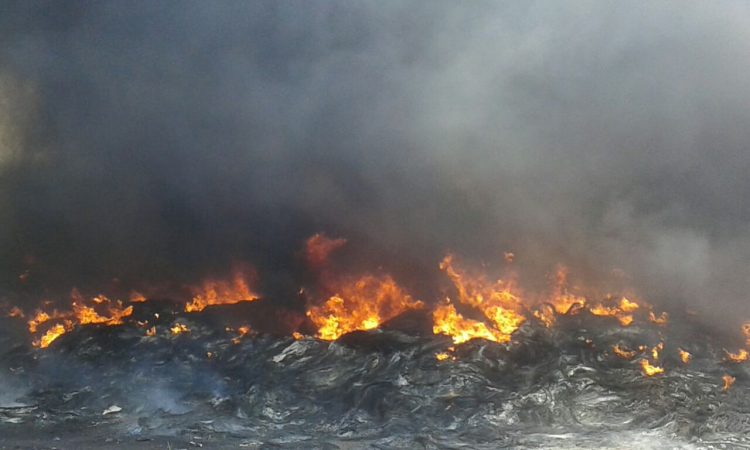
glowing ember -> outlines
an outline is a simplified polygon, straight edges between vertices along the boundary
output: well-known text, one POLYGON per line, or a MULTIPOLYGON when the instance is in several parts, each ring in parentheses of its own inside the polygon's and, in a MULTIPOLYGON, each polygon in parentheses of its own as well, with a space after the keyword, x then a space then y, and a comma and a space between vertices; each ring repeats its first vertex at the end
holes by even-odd
POLYGON ((180 323, 176 323, 170 328, 170 332, 174 335, 177 335, 190 332, 189 328, 185 325, 180 323))
POLYGON ((617 344, 612 347, 612 350, 615 355, 623 359, 629 360, 635 357, 638 351, 628 349, 617 344))
POLYGON ((292 334, 293 339, 297 340, 301 340, 304 339, 304 335, 301 333, 297 331, 294 331, 292 334))
POLYGON ((723 385, 721 390, 725 392, 729 390, 736 380, 736 378, 727 374, 726 374, 722 376, 723 385))
POLYGON ((323 305, 310 308, 307 312, 308 317, 318 329, 317 337, 324 340, 335 340, 347 333, 357 330, 369 330, 377 328, 382 322, 389 320, 408 310, 423 307, 423 303, 410 297, 390 276, 378 277, 367 275, 352 282, 341 285, 337 294, 329 298, 323 305))
POLYGON ((738 363, 746 361, 750 355, 745 349, 740 349, 738 352, 734 353, 724 350, 726 355, 726 360, 731 362, 738 363))
POLYGON ((640 362, 642 373, 646 376, 651 377, 659 374, 663 374, 665 370, 661 367, 652 365, 647 359, 641 359, 640 362))
POLYGON ((684 364, 688 364, 691 360, 692 359, 692 355, 688 352, 682 349, 678 349, 680 359, 684 364))
POLYGON ((250 270, 242 270, 236 269, 233 274, 232 279, 228 281, 222 280, 210 280, 204 281, 200 287, 193 288, 194 296, 191 302, 185 305, 185 312, 196 312, 201 311, 209 306, 215 305, 234 304, 242 302, 248 302, 256 300, 259 297, 249 289, 248 279, 255 277, 250 270))

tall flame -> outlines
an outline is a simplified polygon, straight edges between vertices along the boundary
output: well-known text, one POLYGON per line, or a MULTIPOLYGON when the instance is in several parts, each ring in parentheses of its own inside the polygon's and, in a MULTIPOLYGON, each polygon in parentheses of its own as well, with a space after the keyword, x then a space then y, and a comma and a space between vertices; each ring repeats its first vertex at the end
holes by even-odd
POLYGON ((456 343, 479 337, 499 342, 508 342, 512 333, 516 331, 526 319, 523 313, 523 306, 511 283, 499 279, 493 282, 488 281, 483 275, 470 275, 455 268, 453 264, 453 256, 447 255, 440 264, 440 269, 444 271, 452 282, 458 294, 458 301, 462 304, 481 312, 494 329, 481 322, 464 319, 451 304, 435 310, 433 332, 439 333, 451 335, 456 343))

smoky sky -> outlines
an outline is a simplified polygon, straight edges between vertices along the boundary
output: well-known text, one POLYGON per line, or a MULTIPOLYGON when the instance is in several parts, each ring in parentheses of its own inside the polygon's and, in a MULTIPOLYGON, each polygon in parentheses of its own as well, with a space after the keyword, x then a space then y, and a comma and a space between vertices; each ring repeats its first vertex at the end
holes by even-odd
POLYGON ((270 285, 293 283, 294 255, 304 238, 316 230, 347 237, 375 262, 412 275, 431 273, 446 250, 477 261, 501 258, 503 250, 516 252, 518 266, 541 274, 560 262, 583 278, 602 279, 617 269, 651 301, 681 302, 721 313, 749 312, 750 193, 750 7, 744 2, 443 2, 439 1, 81 2, 5 2, 0 7, 0 263, 5 292, 17 289, 18 275, 30 261, 49 283, 84 283, 117 276, 130 280, 153 280, 222 270, 232 260, 252 261, 270 285))

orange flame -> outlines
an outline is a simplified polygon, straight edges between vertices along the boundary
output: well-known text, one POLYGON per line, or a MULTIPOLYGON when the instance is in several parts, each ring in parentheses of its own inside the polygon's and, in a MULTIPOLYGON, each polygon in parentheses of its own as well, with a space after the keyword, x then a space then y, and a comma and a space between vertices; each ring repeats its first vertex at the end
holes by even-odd
POLYGON ((727 374, 726 374, 722 376, 723 385, 721 390, 725 392, 729 390, 736 380, 736 378, 727 374))
POLYGON ((377 277, 370 275, 366 275, 352 282, 345 283, 339 287, 337 294, 330 297, 323 305, 310 308, 306 314, 318 329, 317 337, 324 340, 335 340, 347 333, 357 330, 368 330, 376 328, 383 322, 393 318, 408 310, 423 307, 423 302, 414 299, 409 295, 389 276, 377 277))
POLYGON ((250 327, 247 325, 243 325, 245 326, 242 326, 237 329, 237 333, 238 333, 236 337, 232 338, 231 342, 236 345, 240 343, 242 338, 247 335, 252 331, 250 327))
POLYGON ((664 369, 661 367, 653 365, 646 359, 641 359, 640 362, 642 372, 645 376, 650 377, 660 374, 664 374, 664 369))
POLYGON ((559 266, 556 272, 556 282, 551 296, 550 301, 557 313, 563 315, 577 311, 586 305, 586 301, 584 297, 572 294, 568 291, 567 287, 568 269, 562 266, 559 266))
POLYGON ((254 278, 254 274, 247 274, 247 272, 236 268, 230 281, 209 279, 205 281, 200 287, 193 288, 194 296, 191 302, 185 305, 185 312, 196 312, 201 311, 209 306, 217 305, 234 304, 242 302, 250 302, 259 298, 250 288, 248 281, 249 278, 254 278))
POLYGON ((480 338, 501 343, 505 343, 510 341, 510 335, 506 335, 482 322, 465 318, 460 314, 456 310, 452 304, 448 303, 449 304, 437 306, 433 312, 433 330, 434 334, 444 334, 452 337, 454 344, 460 344, 476 338, 480 338))
POLYGON ((555 322, 555 310, 554 306, 547 304, 543 304, 533 311, 533 315, 547 328, 551 328, 555 322))
POLYGON ((68 326, 61 324, 55 324, 42 335, 38 340, 34 340, 32 343, 33 346, 41 348, 47 348, 52 342, 65 333, 73 326, 68 321, 68 326))
POLYGON ((680 348, 681 349, 678 349, 680 359, 684 364, 688 364, 691 360, 692 359, 692 355, 688 352, 680 348))
POLYGON ((465 319, 455 311, 453 306, 449 305, 452 309, 436 310, 432 317, 435 319, 434 332, 448 334, 454 337, 454 342, 459 343, 476 337, 480 337, 499 342, 508 342, 512 333, 516 331, 526 319, 523 313, 523 307, 518 296, 514 291, 513 285, 502 280, 490 282, 483 276, 471 276, 456 269, 453 265, 453 256, 447 255, 439 266, 451 280, 458 294, 458 299, 460 303, 471 307, 481 312, 492 324, 494 330, 479 322, 465 319))
POLYGON ((122 324, 124 318, 130 316, 134 310, 132 306, 125 307, 120 300, 113 301, 102 295, 94 297, 89 301, 93 306, 86 305, 86 299, 75 288, 71 293, 71 311, 59 311, 55 309, 50 312, 37 310, 32 318, 27 323, 30 334, 36 334, 42 325, 54 321, 54 323, 39 338, 32 341, 32 345, 41 348, 46 348, 56 339, 63 334, 71 330, 77 325, 100 324, 110 326, 122 324))
POLYGON ((177 335, 190 332, 189 328, 185 325, 180 323, 175 323, 170 329, 171 334, 176 335, 177 335))
POLYGON ((650 311, 648 316, 650 322, 658 325, 666 325, 668 322, 668 313, 664 312, 663 312, 658 316, 657 316, 652 312, 654 311, 650 311))
POLYGON ((664 344, 665 343, 661 342, 655 346, 651 349, 652 358, 656 361, 660 360, 659 359, 659 355, 661 351, 664 347, 664 344))
POLYGON ((628 349, 617 344, 612 347, 612 350, 615 355, 623 359, 629 360, 633 359, 636 355, 637 351, 628 349))
POLYGON ((738 363, 742 362, 747 361, 750 354, 744 349, 740 349, 737 353, 733 353, 726 350, 724 350, 726 356, 726 360, 731 362, 738 363))
POLYGON ((631 313, 635 311, 639 308, 638 304, 624 297, 622 297, 617 305, 610 306, 606 306, 603 304, 598 304, 589 308, 590 313, 597 316, 604 316, 616 318, 622 326, 629 326, 633 321, 633 317, 631 313))
POLYGON ((98 313, 94 307, 90 307, 83 304, 84 299, 78 292, 74 290, 72 295, 74 299, 72 306, 74 315, 79 325, 93 324, 118 325, 123 324, 123 318, 130 316, 133 311, 132 305, 124 307, 121 301, 114 302, 102 295, 97 296, 92 299, 92 302, 98 305, 107 305, 109 316, 105 316, 98 313))
POLYGON ((442 361, 446 360, 451 357, 448 353, 444 352, 440 352, 435 355, 436 360, 438 361, 442 361))

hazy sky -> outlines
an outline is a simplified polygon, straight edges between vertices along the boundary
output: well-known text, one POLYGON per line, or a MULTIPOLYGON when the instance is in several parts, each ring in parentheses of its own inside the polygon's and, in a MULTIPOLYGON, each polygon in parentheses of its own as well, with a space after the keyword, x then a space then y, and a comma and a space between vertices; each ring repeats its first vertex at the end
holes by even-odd
POLYGON ((750 188, 750 4, 744 1, 544 2, 445 2, 429 1, 105 2, 1 2, 0 9, 0 281, 4 291, 13 291, 28 254, 52 281, 171 277, 222 269, 232 258, 252 261, 279 283, 288 283, 294 254, 304 237, 318 230, 348 237, 380 264, 392 261, 396 271, 429 274, 447 249, 476 260, 491 260, 512 249, 521 268, 541 274, 560 262, 592 281, 620 268, 649 299, 711 306, 712 311, 750 313, 750 205, 746 197, 750 188))

